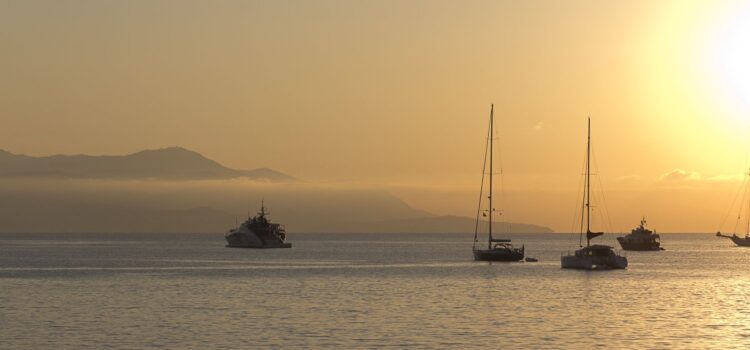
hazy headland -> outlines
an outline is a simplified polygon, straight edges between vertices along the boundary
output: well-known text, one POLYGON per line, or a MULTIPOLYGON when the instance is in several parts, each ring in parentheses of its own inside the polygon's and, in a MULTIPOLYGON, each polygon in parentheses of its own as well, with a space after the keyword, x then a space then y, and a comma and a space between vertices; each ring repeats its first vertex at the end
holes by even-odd
MULTIPOLYGON (((471 233, 474 227, 474 219, 466 216, 438 215, 413 207, 386 190, 373 187, 311 183, 272 169, 237 170, 228 168, 195 152, 182 148, 174 147, 140 152, 122 156, 64 156, 32 157, 0 151, 0 231, 11 232, 223 232, 255 213, 264 199, 271 211, 273 220, 283 223, 293 232, 392 232, 417 233, 442 232, 471 233)), ((511 228, 515 232, 552 232, 548 227, 522 223, 498 223, 500 231, 511 228)))

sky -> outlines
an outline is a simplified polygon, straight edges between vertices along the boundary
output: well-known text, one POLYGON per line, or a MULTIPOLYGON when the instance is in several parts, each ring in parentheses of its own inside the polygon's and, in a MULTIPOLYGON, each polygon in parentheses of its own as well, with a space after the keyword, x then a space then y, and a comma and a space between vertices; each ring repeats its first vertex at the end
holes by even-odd
POLYGON ((507 211, 517 220, 541 224, 565 231, 572 223, 585 148, 586 118, 590 116, 598 180, 605 193, 614 231, 630 229, 645 214, 658 231, 715 232, 750 162, 750 4, 740 1, 348 1, 1 1, 0 8, 0 150, 37 156, 55 154, 126 154, 149 148, 183 146, 239 170, 270 167, 313 182, 384 188, 416 207, 440 214, 473 215, 479 183, 490 103, 494 102, 507 211))

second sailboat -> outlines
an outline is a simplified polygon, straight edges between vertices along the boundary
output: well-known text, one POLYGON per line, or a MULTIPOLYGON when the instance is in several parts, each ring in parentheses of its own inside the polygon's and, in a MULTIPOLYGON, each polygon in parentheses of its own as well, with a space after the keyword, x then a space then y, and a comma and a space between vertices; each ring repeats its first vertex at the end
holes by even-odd
POLYGON ((498 239, 493 237, 492 230, 492 218, 494 210, 493 205, 493 150, 494 128, 494 105, 491 105, 490 122, 486 147, 482 179, 482 184, 480 187, 480 196, 475 227, 473 253, 475 260, 480 261, 505 261, 509 262, 522 260, 524 257, 524 246, 517 248, 512 245, 510 239, 498 239), (478 235, 480 220, 480 216, 487 216, 488 220, 488 234, 487 249, 480 249, 478 246, 478 235), (489 174, 488 209, 483 212, 482 207, 484 196, 484 175, 489 174), (485 172, 489 162, 489 173, 485 172))
MULTIPOLYGON (((590 243, 591 239, 604 234, 603 232, 593 232, 590 230, 591 212, 591 193, 590 189, 591 165, 591 135, 590 118, 588 121, 588 130, 586 156, 584 190, 583 202, 581 214, 581 228, 585 222, 586 234, 586 245, 584 248, 580 242, 580 249, 576 250, 574 254, 570 254, 561 256, 561 267, 571 269, 583 269, 587 270, 598 269, 625 269, 628 264, 627 258, 616 253, 611 246, 595 244, 590 243)), ((583 231, 581 231, 581 237, 578 242, 582 239, 583 231)))

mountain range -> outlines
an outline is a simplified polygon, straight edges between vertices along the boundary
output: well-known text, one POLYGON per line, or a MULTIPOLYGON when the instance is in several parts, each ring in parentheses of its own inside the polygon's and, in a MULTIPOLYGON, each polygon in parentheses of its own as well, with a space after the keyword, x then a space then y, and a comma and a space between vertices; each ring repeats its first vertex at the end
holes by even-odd
MULTIPOLYGON (((272 169, 237 170, 226 167, 193 151, 178 147, 172 147, 119 156, 59 155, 43 157, 20 155, 0 151, 0 232, 223 232, 254 211, 264 198, 273 211, 275 221, 285 224, 290 232, 443 233, 474 233, 474 218, 455 216, 440 216, 412 207, 396 196, 383 190, 309 184, 272 169), (183 180, 206 180, 240 178, 265 181, 187 181, 183 180), (159 181, 129 181, 152 178, 159 181)), ((513 232, 553 232, 548 227, 513 222, 513 232)))
POLYGON ((269 168, 261 168, 250 170, 237 170, 226 167, 196 152, 180 147, 171 147, 159 149, 142 151, 127 155, 101 156, 79 155, 58 155, 39 157, 15 154, 0 149, 0 177, 12 178, 105 179, 153 179, 176 180, 197 180, 243 178, 274 181, 296 181, 293 177, 269 168))

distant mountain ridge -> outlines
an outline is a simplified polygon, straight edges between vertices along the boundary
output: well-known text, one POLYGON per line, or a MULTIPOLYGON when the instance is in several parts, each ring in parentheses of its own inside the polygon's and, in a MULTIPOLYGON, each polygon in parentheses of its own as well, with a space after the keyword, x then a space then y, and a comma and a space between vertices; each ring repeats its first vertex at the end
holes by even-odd
MULTIPOLYGON (((195 207, 187 209, 161 209, 97 203, 93 204, 78 203, 70 205, 56 203, 39 208, 32 203, 22 202, 20 204, 0 210, 0 232, 118 232, 125 233, 142 232, 184 232, 188 233, 207 232, 225 232, 236 225, 236 220, 246 219, 228 212, 210 207, 195 207), (37 220, 40 215, 53 220, 37 220)), ((411 219, 372 221, 352 221, 346 222, 331 220, 324 222, 311 222, 305 219, 288 216, 275 221, 286 225, 287 229, 295 233, 396 233, 409 234, 432 233, 448 233, 465 234, 468 239, 473 233, 474 219, 466 217, 448 216, 435 216, 411 219)), ((550 228, 532 224, 512 223, 512 233, 554 233, 550 228)), ((498 221, 497 225, 509 225, 498 221)))
MULTIPOLYGON (((181 180, 200 180, 245 178, 284 182, 296 181, 293 177, 268 168, 245 171, 228 168, 193 151, 178 147, 172 147, 116 156, 60 155, 37 157, 14 154, 0 149, 0 180, 0 204, 0 232, 224 232, 253 212, 264 198, 274 214, 272 219, 286 225, 289 232, 396 233, 455 233, 472 234, 475 226, 474 218, 436 215, 413 207, 386 191, 318 186, 299 183, 295 186, 268 186, 240 181, 226 181, 211 187, 199 186, 181 180), (172 182, 169 192, 160 190, 162 182, 129 182, 138 179, 159 179, 172 182)), ((513 222, 511 232, 553 232, 548 227, 513 222)))
MULTIPOLYGON (((464 233, 468 234, 473 233, 475 222, 474 218, 450 215, 433 215, 428 217, 371 222, 366 225, 368 233, 386 233, 391 232, 414 233, 464 233)), ((540 225, 521 223, 495 222, 497 228, 503 227, 509 229, 501 231, 495 231, 499 234, 510 232, 515 233, 554 233, 552 229, 540 225)))
MULTIPOLYGON (((357 222, 340 220, 331 225, 325 226, 316 226, 306 223, 300 230, 304 232, 355 233, 452 233, 474 234, 475 218, 450 215, 440 215, 428 214, 424 216, 400 219, 366 220, 357 222)), ((516 233, 554 233, 552 229, 539 225, 520 223, 496 222, 497 227, 512 228, 512 230, 506 229, 495 233, 500 234, 511 232, 516 233)))
POLYGON ((239 170, 228 168, 196 152, 180 147, 171 147, 159 149, 142 151, 127 155, 100 156, 80 155, 59 155, 36 157, 15 154, 0 149, 0 177, 11 178, 61 178, 84 179, 153 179, 186 180, 245 178, 279 181, 296 181, 293 177, 269 168, 260 168, 252 170, 239 170))
MULTIPOLYGON (((299 183, 293 186, 267 186, 259 183, 249 184, 244 181, 228 181, 211 186, 196 186, 192 182, 173 183, 168 191, 163 191, 160 183, 121 181, 58 180, 46 181, 9 179, 0 182, 0 232, 208 232, 223 233, 257 212, 263 200, 273 222, 284 224, 290 233, 308 232, 313 233, 458 233, 466 235, 468 243, 475 229, 475 218, 435 215, 413 207, 387 191, 322 188, 314 185, 307 188, 307 183, 299 183)), ((521 233, 536 233, 553 232, 548 228, 531 224, 494 222, 495 232, 504 237, 504 232, 521 233)), ((479 232, 486 232, 483 222, 479 232)), ((217 234, 217 240, 222 241, 222 237, 217 234)))

